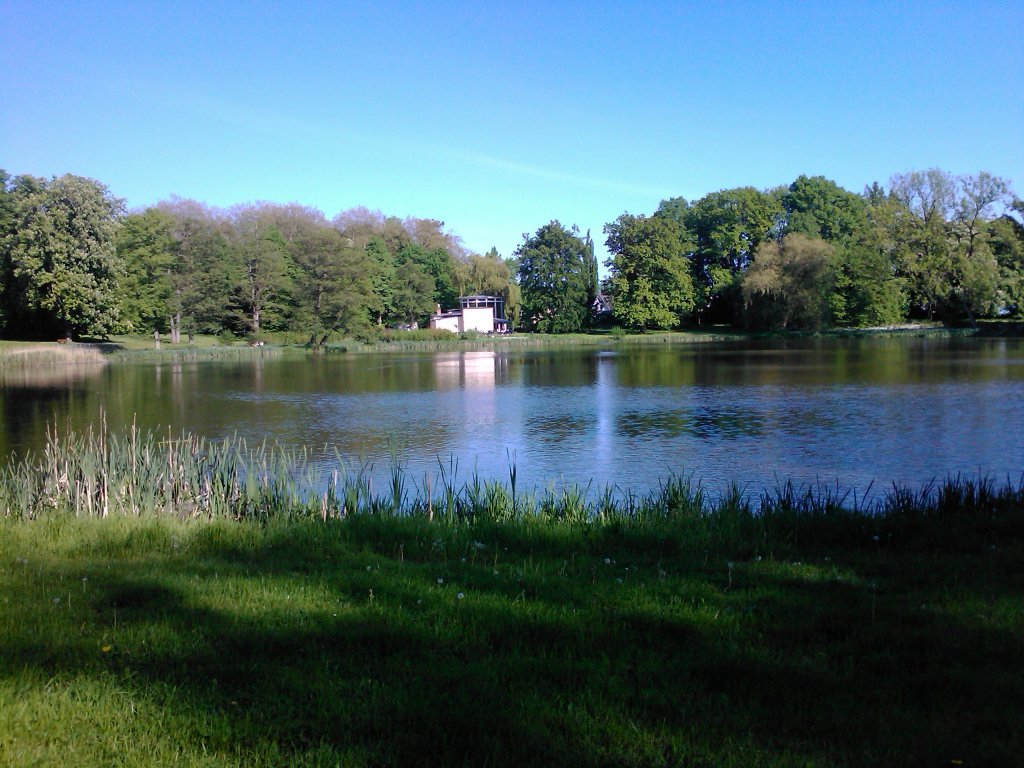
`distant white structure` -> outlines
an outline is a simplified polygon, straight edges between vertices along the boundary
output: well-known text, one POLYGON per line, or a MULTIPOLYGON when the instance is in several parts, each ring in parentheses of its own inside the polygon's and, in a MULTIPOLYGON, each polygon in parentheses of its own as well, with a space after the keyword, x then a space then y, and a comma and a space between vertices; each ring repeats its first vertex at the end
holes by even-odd
POLYGON ((500 297, 482 295, 459 297, 459 308, 442 311, 439 304, 436 312, 430 316, 430 328, 448 330, 454 333, 463 333, 467 331, 476 331, 482 333, 503 333, 508 331, 508 322, 504 317, 504 300, 500 297))

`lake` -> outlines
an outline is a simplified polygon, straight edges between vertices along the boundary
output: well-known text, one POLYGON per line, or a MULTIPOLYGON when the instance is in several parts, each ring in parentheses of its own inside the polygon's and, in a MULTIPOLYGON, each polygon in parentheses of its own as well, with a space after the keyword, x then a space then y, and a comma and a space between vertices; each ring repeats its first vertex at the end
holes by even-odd
POLYGON ((672 474, 690 476, 715 495, 733 481, 755 494, 783 480, 878 493, 895 483, 918 488, 957 473, 1019 482, 1024 471, 1024 339, 872 338, 750 341, 649 346, 626 344, 573 348, 267 358, 241 362, 118 363, 102 366, 0 372, 0 456, 41 447, 47 425, 80 429, 97 421, 102 410, 111 428, 125 431, 134 419, 140 427, 217 437, 231 435, 315 449, 336 448, 354 464, 370 464, 382 483, 396 459, 418 485, 457 464, 457 481, 467 481, 473 473, 507 481, 514 462, 521 488, 578 483, 594 493, 608 485, 644 493, 672 474))

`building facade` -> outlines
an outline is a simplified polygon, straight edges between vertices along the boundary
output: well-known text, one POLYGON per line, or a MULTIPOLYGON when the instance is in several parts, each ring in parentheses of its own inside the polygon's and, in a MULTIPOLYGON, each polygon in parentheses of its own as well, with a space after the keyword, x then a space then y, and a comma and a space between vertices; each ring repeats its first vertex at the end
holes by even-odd
POLYGON ((440 305, 430 319, 430 328, 447 330, 457 334, 472 331, 483 333, 503 333, 508 331, 508 322, 504 316, 504 298, 496 296, 477 295, 458 298, 459 308, 441 311, 440 305))

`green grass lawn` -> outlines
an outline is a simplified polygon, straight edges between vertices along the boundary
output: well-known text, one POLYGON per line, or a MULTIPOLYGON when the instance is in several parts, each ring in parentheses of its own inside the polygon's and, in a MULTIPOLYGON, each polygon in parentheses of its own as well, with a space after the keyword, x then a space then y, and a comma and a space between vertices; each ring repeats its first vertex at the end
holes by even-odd
POLYGON ((779 527, 754 549, 691 540, 679 524, 573 524, 551 520, 465 523, 361 514, 329 521, 205 522, 144 518, 79 519, 56 514, 30 521, 0 520, 0 765, 126 765, 473 765, 713 766, 1020 765, 1024 748, 1024 546, 1018 508, 1015 526, 958 538, 922 525, 875 537, 868 528, 806 539, 779 527))

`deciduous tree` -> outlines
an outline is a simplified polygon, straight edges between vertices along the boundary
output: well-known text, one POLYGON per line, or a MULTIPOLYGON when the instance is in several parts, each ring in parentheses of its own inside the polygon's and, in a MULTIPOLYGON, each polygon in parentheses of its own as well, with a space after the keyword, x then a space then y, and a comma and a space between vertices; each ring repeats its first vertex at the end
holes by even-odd
POLYGON ((111 194, 106 186, 95 180, 68 174, 47 181, 30 177, 20 177, 15 180, 8 199, 11 223, 2 244, 9 323, 16 322, 21 333, 75 335, 104 335, 114 330, 118 323, 117 286, 122 267, 116 253, 114 239, 124 211, 123 202, 111 194))
POLYGON ((143 212, 130 215, 125 218, 116 238, 116 250, 124 266, 125 272, 118 291, 122 325, 129 331, 147 333, 154 331, 168 331, 170 315, 170 302, 173 292, 171 273, 174 262, 175 241, 173 235, 174 219, 153 207, 143 212))
POLYGON ((678 223, 665 216, 646 217, 623 214, 614 222, 605 226, 606 241, 611 257, 606 263, 610 270, 614 300, 613 315, 618 322, 633 328, 671 328, 680 325, 695 307, 695 296, 687 258, 692 245, 684 239, 684 231, 678 223))
POLYGON ((575 226, 569 231, 556 220, 541 227, 534 236, 524 235, 524 241, 516 250, 519 286, 522 292, 522 309, 523 321, 529 330, 546 333, 565 333, 582 331, 586 326, 590 316, 590 268, 588 264, 593 252, 579 235, 579 231, 575 226))
POLYGON ((748 187, 710 193, 684 209, 683 214, 685 226, 695 239, 691 266, 698 302, 698 317, 706 315, 712 319, 732 320, 737 318, 741 305, 740 286, 743 276, 760 244, 777 236, 784 220, 784 210, 777 196, 748 187))
POLYGON ((788 329, 820 329, 829 323, 829 300, 834 274, 831 262, 833 247, 823 240, 795 233, 784 237, 781 243, 773 240, 762 243, 742 282, 742 289, 749 322, 756 327, 772 327, 788 329))

